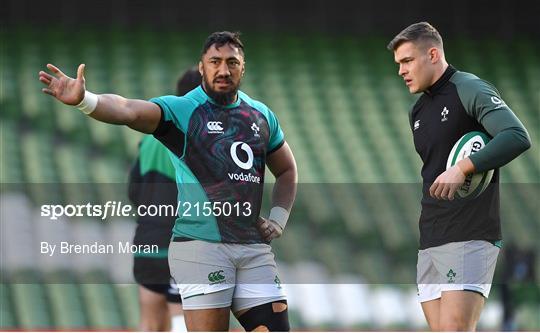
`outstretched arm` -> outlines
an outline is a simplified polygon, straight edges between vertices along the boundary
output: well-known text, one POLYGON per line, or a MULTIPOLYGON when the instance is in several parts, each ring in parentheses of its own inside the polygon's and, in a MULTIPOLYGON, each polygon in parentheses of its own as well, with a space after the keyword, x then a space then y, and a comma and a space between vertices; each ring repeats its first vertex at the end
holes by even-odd
MULTIPOLYGON (((153 133, 158 126, 161 116, 160 108, 155 104, 144 100, 128 99, 118 95, 110 94, 104 94, 102 95, 97 95, 97 104, 93 110, 89 110, 89 115, 93 118, 100 121, 112 124, 126 125, 135 130, 145 133, 153 133)), ((84 64, 79 65, 77 72, 77 77, 74 79, 65 75, 62 71, 52 64, 48 64, 47 67, 54 75, 48 73, 43 71, 39 71, 39 80, 47 87, 42 89, 43 92, 52 96, 64 104, 76 106, 90 98, 92 94, 86 91, 85 86, 84 72, 85 66, 84 64)))

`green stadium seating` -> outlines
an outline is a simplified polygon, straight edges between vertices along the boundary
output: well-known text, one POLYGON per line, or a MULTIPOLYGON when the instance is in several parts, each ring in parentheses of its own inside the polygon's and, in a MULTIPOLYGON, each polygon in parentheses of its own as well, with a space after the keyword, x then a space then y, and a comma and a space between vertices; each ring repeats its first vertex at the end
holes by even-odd
POLYGON ((35 271, 27 270, 12 273, 10 279, 11 283, 9 287, 12 296, 13 308, 15 311, 17 320, 19 327, 29 330, 44 329, 48 329, 52 328, 54 323, 51 317, 50 312, 46 289, 44 285, 36 282, 39 278, 39 273, 35 271))
POLYGON ((126 327, 130 327, 134 328, 138 327, 139 323, 139 314, 138 291, 138 285, 134 284, 115 284, 114 286, 116 294, 118 298, 121 312, 125 322, 126 327))
POLYGON ((2 183, 19 183, 23 181, 23 175, 21 159, 21 148, 18 142, 19 140, 17 123, 11 120, 6 120, 1 123, 0 154, 0 169, 1 173, 0 178, 2 183))
POLYGON ((105 281, 102 283, 85 283, 83 278, 82 284, 78 285, 81 291, 88 317, 89 325, 98 329, 118 329, 125 326, 124 325, 122 314, 118 300, 116 297, 114 286, 105 281))
MULTIPOLYGON (((52 283, 47 285, 47 291, 51 306, 50 307, 51 316, 55 324, 54 326, 61 329, 83 329, 89 327, 89 323, 87 322, 85 309, 82 301, 78 284, 76 284, 74 280, 72 283, 55 283, 55 278, 53 278, 52 283)), ((64 279, 65 275, 61 278, 64 279)))
MULTIPOLYGON (((414 278, 407 253, 414 253, 417 248, 421 162, 413 148, 408 113, 417 96, 410 95, 402 84, 384 39, 352 36, 292 35, 246 34, 247 70, 242 89, 268 105, 276 114, 297 160, 300 182, 296 205, 283 238, 272 243, 278 258, 289 264, 302 261, 318 261, 333 274, 348 272, 363 275, 368 281, 377 283, 389 276, 406 282, 414 278)), ((53 200, 59 202, 102 202, 124 198, 127 175, 142 135, 127 128, 99 123, 43 94, 36 74, 49 62, 57 64, 71 76, 75 76, 78 63, 85 63, 87 88, 97 93, 109 92, 140 99, 173 93, 178 74, 197 63, 204 34, 173 31, 156 33, 147 28, 67 31, 52 28, 39 31, 21 27, 0 31, 3 43, 1 107, 0 178, 2 183, 51 183, 47 186, 25 186, 28 196, 36 203, 53 200), (82 44, 69 36, 73 33, 86 42, 82 44)), ((461 38, 447 41, 447 56, 457 68, 474 73, 492 82, 529 130, 533 144, 530 150, 501 170, 501 209, 504 240, 539 250, 535 237, 540 232, 538 207, 540 175, 540 48, 535 41, 521 39, 505 42, 461 38)), ((105 274, 101 285, 78 276, 66 284, 0 284, 0 328, 44 329, 56 327, 68 330, 88 327, 98 329, 137 328, 138 310, 135 285, 113 285, 105 274)), ((302 325, 301 313, 291 311, 291 319, 302 325)), ((526 323, 535 322, 528 313, 519 319, 526 323)), ((265 191, 266 206, 272 192, 265 191)), ((274 179, 267 170, 267 183, 274 179)), ((20 274, 9 281, 22 281, 20 274)))
POLYGON ((11 294, 10 285, 6 283, 8 281, 3 281, 0 284, 0 329, 5 330, 13 329, 17 327, 16 314, 14 313, 14 309, 11 298, 11 294))

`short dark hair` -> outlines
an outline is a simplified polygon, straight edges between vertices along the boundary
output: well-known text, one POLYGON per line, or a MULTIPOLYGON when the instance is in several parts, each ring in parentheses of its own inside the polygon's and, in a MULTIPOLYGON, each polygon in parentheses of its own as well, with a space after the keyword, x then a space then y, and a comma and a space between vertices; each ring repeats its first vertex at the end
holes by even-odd
POLYGON ((220 31, 222 32, 215 32, 208 36, 203 46, 201 55, 204 55, 213 44, 217 48, 219 48, 226 44, 231 44, 236 47, 240 49, 243 56, 244 52, 244 46, 240 38, 240 33, 238 32, 220 31))
POLYGON ((438 31, 430 23, 426 22, 413 23, 415 24, 410 25, 394 37, 387 46, 387 50, 394 51, 402 44, 409 41, 414 43, 415 42, 428 43, 431 45, 436 45, 442 48, 443 44, 442 38, 438 31))
POLYGON ((197 68, 193 67, 182 74, 178 80, 176 86, 176 96, 182 96, 194 89, 201 84, 202 78, 197 68))

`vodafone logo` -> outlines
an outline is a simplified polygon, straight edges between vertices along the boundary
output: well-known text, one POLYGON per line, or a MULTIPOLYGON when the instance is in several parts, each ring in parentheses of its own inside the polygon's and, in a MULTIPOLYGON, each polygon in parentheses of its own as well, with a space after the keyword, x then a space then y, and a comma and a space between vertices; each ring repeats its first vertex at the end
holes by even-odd
POLYGON ((206 126, 209 134, 222 134, 224 133, 222 125, 222 122, 216 121, 209 121, 206 126))
MULTIPOLYGON (((253 162, 254 158, 252 150, 248 144, 240 141, 236 141, 231 145, 230 152, 232 158, 236 165, 241 168, 245 170, 250 170, 253 166, 253 162), (238 153, 239 149, 243 150, 247 155, 247 161, 243 161, 239 158, 238 153)), ((261 177, 256 174, 248 173, 250 172, 245 173, 241 172, 242 173, 227 173, 231 181, 248 182, 259 184, 261 183, 261 177)))
POLYGON ((243 142, 239 141, 233 143, 230 149, 231 158, 232 158, 236 165, 245 170, 248 170, 252 168, 253 164, 253 152, 249 145, 243 142), (248 157, 247 161, 241 161, 237 154, 238 145, 239 147, 240 145, 240 149, 244 151, 247 155, 248 157))

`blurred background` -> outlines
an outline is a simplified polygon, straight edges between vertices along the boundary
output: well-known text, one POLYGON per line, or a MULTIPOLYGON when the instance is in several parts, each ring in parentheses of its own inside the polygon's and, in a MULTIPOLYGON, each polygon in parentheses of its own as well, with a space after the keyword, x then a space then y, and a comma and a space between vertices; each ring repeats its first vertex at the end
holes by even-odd
POLYGON ((176 79, 183 71, 197 63, 204 40, 214 30, 240 30, 246 49, 247 68, 242 90, 268 105, 277 116, 298 162, 300 183, 297 202, 284 236, 273 243, 284 285, 289 295, 291 327, 296 330, 427 330, 416 296, 415 282, 420 190, 420 160, 413 147, 407 113, 417 97, 409 95, 385 44, 407 25, 426 19, 442 33, 448 61, 461 70, 471 72, 493 83, 529 131, 534 146, 501 171, 501 213, 505 245, 500 257, 491 296, 479 322, 482 330, 540 330, 540 205, 540 46, 539 3, 527 1, 453 1, 443 6, 430 1, 403 2, 379 1, 174 1, 54 1, 6 0, 1 13, 0 160, 1 182, 0 329, 63 330, 136 329, 138 321, 137 287, 131 278, 131 261, 127 256, 103 260, 71 258, 47 262, 33 247, 43 239, 69 240, 131 240, 136 223, 129 218, 104 222, 87 218, 70 218, 53 223, 39 218, 39 208, 42 203, 104 202, 125 197, 127 175, 141 135, 131 129, 99 123, 41 93, 38 72, 51 62, 73 77, 79 63, 86 63, 86 88, 96 93, 113 93, 143 99, 174 93, 176 79))

